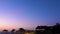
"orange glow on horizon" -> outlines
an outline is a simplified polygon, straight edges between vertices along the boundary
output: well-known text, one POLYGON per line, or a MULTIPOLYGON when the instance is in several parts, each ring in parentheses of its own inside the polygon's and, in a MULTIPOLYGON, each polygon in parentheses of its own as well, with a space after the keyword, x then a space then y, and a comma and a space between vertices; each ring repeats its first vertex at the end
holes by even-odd
POLYGON ((9 30, 16 29, 16 27, 10 26, 4 26, 6 25, 2 26, 0 24, 0 31, 4 30, 5 29, 9 30))

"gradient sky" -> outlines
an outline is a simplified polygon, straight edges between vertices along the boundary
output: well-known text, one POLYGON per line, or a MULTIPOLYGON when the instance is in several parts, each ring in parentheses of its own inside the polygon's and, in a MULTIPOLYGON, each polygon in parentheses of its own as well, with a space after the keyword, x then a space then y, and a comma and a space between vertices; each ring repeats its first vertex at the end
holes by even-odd
POLYGON ((0 0, 0 26, 1 28, 0 29, 8 29, 17 28, 15 29, 22 27, 26 29, 34 29, 36 26, 41 25, 53 25, 57 22, 60 22, 60 0, 0 0))

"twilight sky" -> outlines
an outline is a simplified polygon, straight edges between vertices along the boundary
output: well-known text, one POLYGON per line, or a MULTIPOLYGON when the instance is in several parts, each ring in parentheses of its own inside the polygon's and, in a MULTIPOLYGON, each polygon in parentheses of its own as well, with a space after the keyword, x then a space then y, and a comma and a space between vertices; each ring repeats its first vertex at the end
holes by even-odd
POLYGON ((26 29, 34 29, 36 26, 41 25, 53 25, 57 22, 60 22, 60 0, 0 0, 0 26, 1 28, 0 29, 8 29, 17 28, 15 29, 22 27, 26 29))

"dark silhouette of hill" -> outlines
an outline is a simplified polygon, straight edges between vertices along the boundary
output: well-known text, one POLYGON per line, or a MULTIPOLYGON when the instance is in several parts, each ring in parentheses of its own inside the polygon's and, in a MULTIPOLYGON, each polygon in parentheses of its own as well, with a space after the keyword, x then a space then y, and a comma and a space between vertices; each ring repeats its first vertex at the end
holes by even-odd
POLYGON ((16 33, 14 28, 13 30, 12 28, 11 34, 15 34, 16 33))
POLYGON ((18 31, 16 31, 16 34, 25 34, 25 29, 21 28, 20 27, 18 31))
POLYGON ((7 31, 6 29, 2 31, 2 34, 8 34, 8 29, 7 31))
POLYGON ((55 23, 57 24, 53 26, 37 26, 35 32, 36 30, 36 34, 60 34, 60 24, 59 23, 55 23))

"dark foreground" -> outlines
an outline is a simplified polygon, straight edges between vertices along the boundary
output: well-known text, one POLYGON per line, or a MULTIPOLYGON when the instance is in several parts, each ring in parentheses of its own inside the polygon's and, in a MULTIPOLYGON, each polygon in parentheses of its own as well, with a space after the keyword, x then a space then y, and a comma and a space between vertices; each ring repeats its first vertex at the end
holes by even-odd
POLYGON ((13 29, 9 32, 8 30, 3 30, 0 34, 60 34, 60 24, 59 23, 55 23, 57 24, 53 26, 38 26, 34 29, 36 30, 26 30, 22 28, 20 28, 16 31, 17 30, 13 29))

